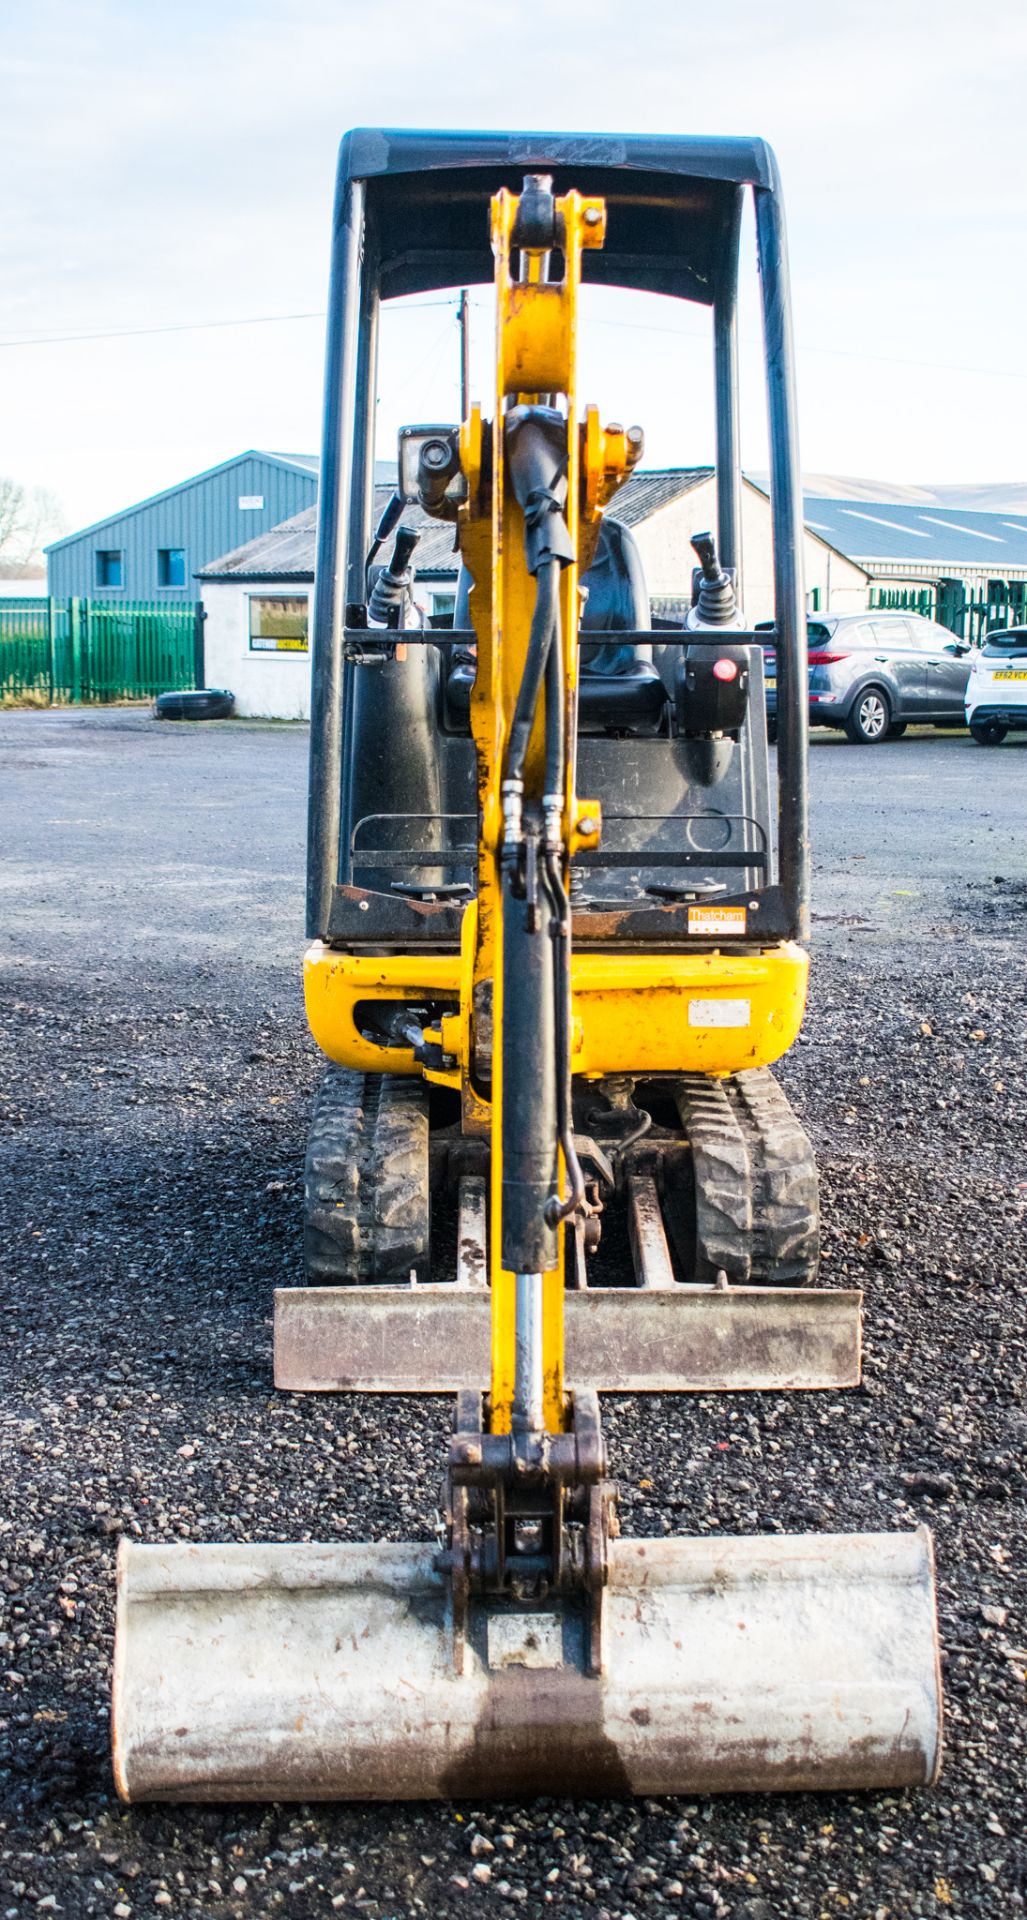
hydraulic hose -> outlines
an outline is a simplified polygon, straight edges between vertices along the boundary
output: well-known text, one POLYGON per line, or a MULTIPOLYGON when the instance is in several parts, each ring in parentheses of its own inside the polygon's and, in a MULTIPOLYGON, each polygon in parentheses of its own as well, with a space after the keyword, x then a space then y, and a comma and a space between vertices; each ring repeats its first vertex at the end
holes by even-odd
POLYGON ((563 666, 559 641, 559 604, 554 616, 554 640, 547 659, 546 678, 544 813, 545 819, 544 872, 553 911, 551 930, 554 946, 554 965, 557 1102, 558 1131, 568 1175, 570 1193, 562 1203, 555 1195, 547 1205, 547 1221, 554 1226, 587 1207, 584 1178, 574 1142, 570 1045, 571 1025, 571 909, 561 870, 563 854, 559 833, 565 775, 564 698, 563 666))
POLYGON ((563 661, 561 657, 559 596, 554 608, 552 635, 546 661, 545 684, 545 769, 543 792, 545 810, 557 806, 562 814, 565 770, 563 661))
POLYGON ((557 849, 547 848, 544 854, 545 879, 553 908, 551 930, 554 943, 556 1016, 557 1129, 568 1175, 569 1193, 562 1203, 555 1194, 546 1205, 546 1220, 549 1225, 556 1226, 578 1211, 589 1211, 586 1198, 584 1177, 576 1151, 573 1128, 571 1058, 570 1051, 571 1023, 571 919, 570 904, 560 869, 561 855, 557 849))
POLYGON ((559 565, 549 556, 538 568, 535 606, 533 612, 525 663, 510 730, 504 780, 523 780, 524 763, 548 657, 551 651, 558 610, 559 565))

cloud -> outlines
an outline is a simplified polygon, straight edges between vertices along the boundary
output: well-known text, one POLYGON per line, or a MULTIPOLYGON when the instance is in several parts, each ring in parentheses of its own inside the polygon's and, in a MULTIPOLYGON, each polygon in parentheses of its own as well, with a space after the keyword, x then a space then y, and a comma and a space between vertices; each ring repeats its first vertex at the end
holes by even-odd
MULTIPOLYGON (((1019 150, 1027 55, 1027 15, 1010 0, 991 6, 971 31, 958 0, 868 0, 848 8, 815 0, 727 0, 715 11, 695 0, 555 0, 547 15, 544 54, 536 58, 522 5, 480 0, 371 0, 179 0, 173 8, 119 0, 38 0, 7 25, 0 55, 0 168, 18 187, 1 217, 0 335, 123 327, 320 307, 325 296, 332 178, 338 139, 348 124, 575 126, 600 130, 759 131, 777 146, 786 186, 800 342, 982 366, 1018 365, 1015 325, 1027 294, 1020 242, 1027 194, 1019 150), (1001 261, 1002 300, 981 300, 980 286, 1001 261)), ((311 326, 0 354, 7 465, 64 493, 74 517, 85 519, 256 440, 313 445, 318 427, 318 330, 311 326)), ((1008 469, 1000 417, 950 416, 943 374, 902 390, 921 394, 922 420, 911 403, 871 409, 877 470, 920 474, 944 409, 950 453, 970 478, 1008 469)), ((822 463, 840 471, 866 447, 869 378, 836 377, 829 415, 818 368, 800 362, 804 390, 818 395, 815 425, 822 463)), ((611 332, 595 353, 596 379, 624 391, 627 339, 611 332)), ((431 314, 411 337, 414 357, 430 345, 431 314)))

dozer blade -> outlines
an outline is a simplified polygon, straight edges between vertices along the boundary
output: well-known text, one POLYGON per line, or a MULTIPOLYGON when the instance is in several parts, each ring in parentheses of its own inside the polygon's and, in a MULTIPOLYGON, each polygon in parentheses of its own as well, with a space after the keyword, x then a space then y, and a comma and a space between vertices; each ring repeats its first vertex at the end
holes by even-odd
MULTIPOLYGON (((630 1288, 606 1288, 567 1293, 565 1308, 566 1365, 570 1387, 590 1385, 602 1392, 642 1392, 838 1389, 859 1384, 861 1295, 858 1291, 769 1288, 677 1287, 664 1292, 630 1288)), ((275 1385, 286 1391, 453 1392, 476 1387, 489 1370, 490 1296, 442 1285, 279 1289, 275 1301, 275 1385)))
POLYGON ((462 1673, 456 1671, 446 1578, 427 1545, 151 1546, 121 1542, 112 1733, 118 1791, 127 1800, 269 1800, 414 1798, 906 1787, 931 1782, 940 1760, 940 1691, 930 1535, 913 1534, 613 1541, 610 1550, 603 1673, 585 1673, 579 1617, 556 1601, 535 1612, 474 1603, 462 1673))
MULTIPOLYGON (((675 1280, 655 1186, 648 1178, 631 1182, 629 1218, 635 1285, 568 1290, 565 1299, 566 1367, 570 1385, 629 1393, 641 1392, 836 1389, 857 1385, 860 1379, 862 1294, 857 1290, 797 1287, 685 1285, 675 1280)), ((461 1180, 456 1282, 277 1289, 275 1297, 275 1385, 287 1391, 454 1392, 477 1388, 489 1371, 491 1301, 487 1285, 484 1181, 472 1176, 461 1180)))

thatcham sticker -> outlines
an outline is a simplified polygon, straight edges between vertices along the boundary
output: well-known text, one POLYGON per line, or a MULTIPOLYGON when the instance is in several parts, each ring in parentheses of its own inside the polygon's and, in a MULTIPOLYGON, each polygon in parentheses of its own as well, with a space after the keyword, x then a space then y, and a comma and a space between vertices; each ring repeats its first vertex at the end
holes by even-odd
POLYGON ((696 934, 744 935, 746 930, 746 908, 742 906, 708 906, 701 905, 688 907, 688 933, 696 934))

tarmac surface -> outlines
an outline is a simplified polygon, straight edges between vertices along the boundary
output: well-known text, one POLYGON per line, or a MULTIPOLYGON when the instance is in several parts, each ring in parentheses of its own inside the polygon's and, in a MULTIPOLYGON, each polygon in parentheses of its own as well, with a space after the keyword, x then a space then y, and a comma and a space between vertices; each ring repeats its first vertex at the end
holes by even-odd
POLYGON ((816 735, 811 757, 815 869, 813 990, 804 1034, 780 1072, 818 1147, 826 1225, 824 1279, 866 1288, 865 1382, 851 1395, 608 1399, 604 1421, 627 1534, 878 1529, 930 1524, 935 1533, 947 1708, 945 1766, 936 1788, 912 1793, 379 1806, 121 1807, 110 1780, 108 1709, 116 1539, 431 1539, 450 1406, 443 1400, 403 1402, 274 1396, 271 1377, 271 1288, 300 1274, 299 1173, 317 1058, 306 1033, 300 987, 306 731, 238 722, 172 727, 131 712, 0 714, 4 836, 0 971, 0 1916, 275 1915, 589 1915, 616 1920, 677 1913, 703 1920, 1019 1914, 1027 1903, 1024 1821, 1027 1572, 1025 1568, 1027 1091, 1024 973, 1027 896, 1027 736, 992 750, 924 730, 871 750, 816 735))

